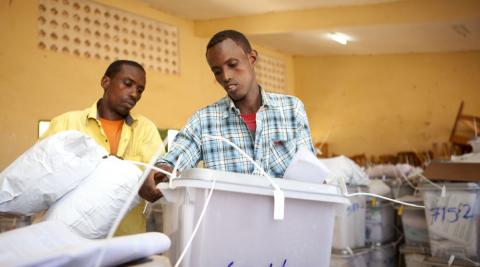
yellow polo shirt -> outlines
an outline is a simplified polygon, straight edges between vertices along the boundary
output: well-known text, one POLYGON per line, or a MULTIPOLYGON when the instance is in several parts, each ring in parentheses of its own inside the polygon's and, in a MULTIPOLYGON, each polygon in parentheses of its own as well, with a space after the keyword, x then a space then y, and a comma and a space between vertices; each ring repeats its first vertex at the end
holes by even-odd
MULTIPOLYGON (((125 120, 123 125, 120 139, 116 155, 125 159, 147 163, 151 158, 159 146, 164 150, 162 141, 156 127, 153 122, 142 116, 130 114, 125 120)), ((58 116, 52 119, 49 128, 41 138, 44 138, 64 130, 76 130, 84 133, 94 138, 96 142, 110 152, 110 145, 107 137, 102 129, 100 120, 98 118, 97 103, 94 103, 91 107, 81 111, 71 111, 58 116)), ((145 205, 140 204, 130 211, 125 217, 117 230, 116 235, 125 235, 146 232, 146 222, 142 212, 145 205)))

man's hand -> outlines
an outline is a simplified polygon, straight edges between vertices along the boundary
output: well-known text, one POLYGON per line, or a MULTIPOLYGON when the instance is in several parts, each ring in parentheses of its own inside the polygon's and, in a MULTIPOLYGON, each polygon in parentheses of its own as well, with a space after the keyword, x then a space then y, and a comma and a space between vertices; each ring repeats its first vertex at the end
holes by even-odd
MULTIPOLYGON (((147 178, 142 186, 139 191, 139 195, 144 199, 150 202, 155 202, 163 196, 158 188, 156 188, 156 184, 168 181, 168 176, 160 172, 152 170, 149 174, 147 178)), ((167 164, 160 164, 155 166, 168 172, 172 172, 173 168, 167 164)))

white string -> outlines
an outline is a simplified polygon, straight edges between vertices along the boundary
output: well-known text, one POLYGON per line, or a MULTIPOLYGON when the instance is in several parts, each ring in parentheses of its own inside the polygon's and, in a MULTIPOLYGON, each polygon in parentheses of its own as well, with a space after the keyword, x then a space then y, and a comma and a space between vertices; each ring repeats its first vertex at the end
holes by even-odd
POLYGON ((215 187, 216 182, 216 178, 214 176, 212 183, 207 199, 205 202, 200 215, 197 223, 189 239, 189 240, 183 250, 174 267, 178 267, 186 254, 186 253, 190 246, 198 230, 201 223, 202 222, 208 206, 213 192, 215 187))
POLYGON ((368 196, 375 197, 389 201, 407 206, 411 206, 412 207, 425 209, 425 206, 418 205, 393 199, 379 195, 370 193, 359 192, 357 193, 351 193, 353 194, 348 193, 348 189, 347 188, 346 183, 343 177, 339 177, 339 181, 340 191, 342 192, 343 196, 349 197, 358 196, 368 196))
POLYGON ((416 186, 413 185, 408 179, 403 172, 397 169, 394 170, 399 173, 400 173, 400 175, 412 189, 416 190, 416 186))
POLYGON ((430 180, 421 174, 418 174, 420 178, 421 178, 429 183, 435 187, 441 190, 442 190, 442 186, 440 186, 434 183, 430 180))
POLYGON ((216 139, 227 143, 238 150, 240 153, 253 163, 254 166, 261 171, 264 176, 268 179, 272 186, 275 190, 280 190, 279 186, 274 182, 268 174, 264 171, 262 167, 261 167, 247 154, 240 148, 236 145, 227 139, 220 136, 215 136, 207 134, 202 135, 204 136, 211 139, 216 139))
POLYGON ((418 205, 410 203, 397 200, 386 197, 380 195, 369 193, 365 193, 361 192, 363 193, 353 193, 351 194, 347 193, 343 195, 348 197, 357 196, 362 196, 360 195, 375 197, 389 201, 407 206, 411 206, 412 207, 425 209, 425 206, 418 205))
POLYGON ((134 164, 150 168, 150 169, 158 171, 162 173, 171 177, 174 176, 174 172, 171 173, 155 166, 156 165, 151 165, 146 163, 135 161, 129 160, 125 160, 123 161, 129 162, 133 164, 134 164))

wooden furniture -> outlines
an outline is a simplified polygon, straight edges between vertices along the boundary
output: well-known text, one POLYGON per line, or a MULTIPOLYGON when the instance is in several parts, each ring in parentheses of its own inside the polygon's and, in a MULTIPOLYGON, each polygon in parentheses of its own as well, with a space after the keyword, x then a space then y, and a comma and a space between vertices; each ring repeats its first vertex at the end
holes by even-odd
POLYGON ((360 154, 356 155, 350 156, 350 159, 354 161, 357 165, 364 167, 368 167, 366 166, 370 163, 369 162, 365 154, 360 154))
POLYGON ((419 158, 415 152, 410 151, 407 151, 403 152, 398 152, 397 155, 397 163, 401 163, 408 164, 415 166, 421 166, 421 162, 419 158))
POLYGON ((471 115, 467 115, 463 113, 464 103, 462 100, 458 113, 451 132, 450 139, 449 139, 453 146, 453 150, 457 155, 457 153, 462 154, 466 153, 471 152, 471 146, 467 143, 473 138, 480 133, 480 117, 471 115))
POLYGON ((424 172, 424 176, 431 180, 438 181, 447 181, 470 182, 480 182, 480 163, 453 162, 437 161, 432 161, 430 165, 427 166, 424 172))

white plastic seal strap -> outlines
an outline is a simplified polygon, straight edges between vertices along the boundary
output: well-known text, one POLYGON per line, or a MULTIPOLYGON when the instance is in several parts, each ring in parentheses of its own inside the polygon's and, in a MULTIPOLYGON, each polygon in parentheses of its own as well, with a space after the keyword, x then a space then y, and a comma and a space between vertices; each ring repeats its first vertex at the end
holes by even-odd
POLYGON ((182 154, 180 154, 175 164, 174 168, 172 172, 172 175, 169 176, 169 188, 172 189, 174 188, 173 184, 173 180, 177 178, 177 173, 178 167, 180 163, 182 158, 182 154))
POLYGON ((343 177, 340 177, 339 180, 340 184, 340 188, 343 195, 347 197, 359 196, 363 195, 364 196, 368 196, 375 197, 403 205, 412 207, 425 209, 425 206, 418 205, 393 199, 379 195, 370 193, 364 193, 362 192, 349 194, 346 185, 345 181, 343 177))
POLYGON ((268 179, 271 185, 274 189, 274 220, 284 220, 284 213, 285 199, 284 192, 280 188, 263 169, 263 168, 258 165, 253 159, 240 148, 236 145, 227 139, 223 137, 219 136, 215 136, 207 134, 204 134, 203 136, 210 139, 219 140, 226 143, 230 145, 236 149, 245 157, 252 162, 256 169, 260 170, 264 176, 268 179))

